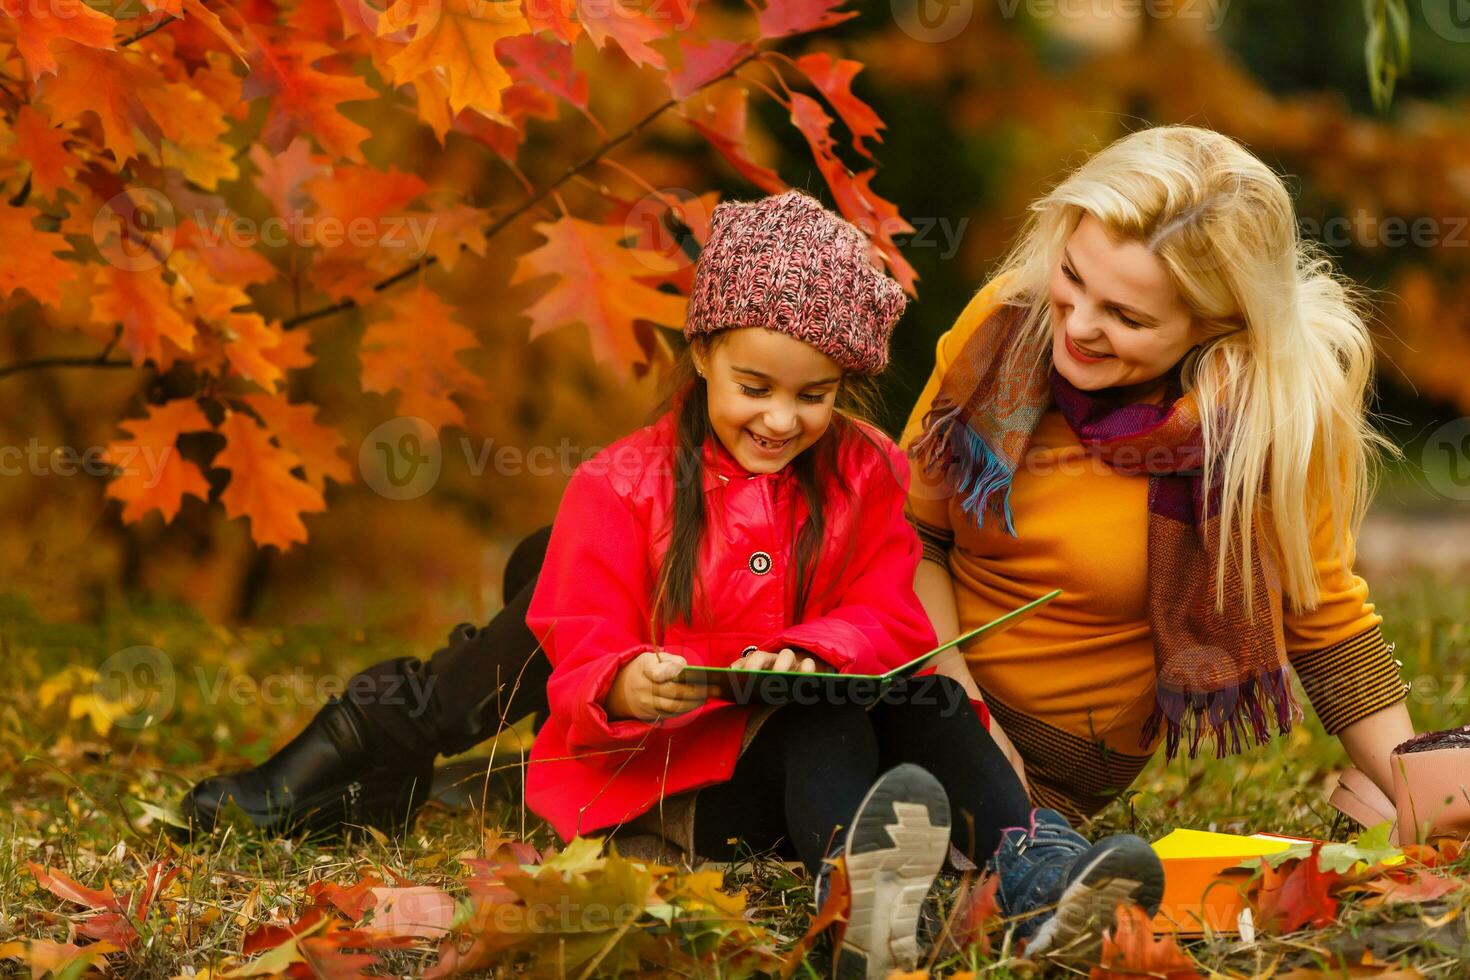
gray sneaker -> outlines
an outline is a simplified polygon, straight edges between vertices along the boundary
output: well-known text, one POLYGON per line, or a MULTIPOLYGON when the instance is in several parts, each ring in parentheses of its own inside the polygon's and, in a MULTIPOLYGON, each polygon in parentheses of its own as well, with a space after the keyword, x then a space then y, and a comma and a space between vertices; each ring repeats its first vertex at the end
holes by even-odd
MULTIPOLYGON (((839 850, 846 866, 851 902, 841 946, 834 951, 834 971, 838 980, 880 980, 897 968, 912 968, 918 953, 918 924, 921 907, 949 849, 951 820, 948 800, 941 783, 921 767, 903 763, 880 776, 863 800, 839 850)), ((829 889, 829 871, 824 866, 815 883, 814 894, 820 910, 829 889)))

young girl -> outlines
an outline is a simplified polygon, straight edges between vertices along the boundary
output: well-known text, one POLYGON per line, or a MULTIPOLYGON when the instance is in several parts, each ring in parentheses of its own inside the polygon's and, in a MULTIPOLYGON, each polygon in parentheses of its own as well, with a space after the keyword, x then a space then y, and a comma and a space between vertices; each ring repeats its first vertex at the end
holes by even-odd
POLYGON ((434 752, 471 745, 500 707, 510 664, 520 669, 539 641, 552 668, 544 686, 549 712, 530 753, 525 802, 563 837, 655 832, 692 856, 732 860, 743 847, 799 857, 825 891, 827 863, 839 855, 846 863, 851 905, 838 974, 880 976, 917 954, 919 908, 950 847, 999 872, 1001 905, 1040 949, 1105 920, 1120 899, 1136 899, 1153 911, 1162 893, 1162 869, 1146 843, 1120 836, 1091 847, 1053 811, 1032 811, 1020 782, 955 681, 931 673, 915 678, 870 707, 834 699, 759 709, 733 703, 681 675, 691 665, 878 673, 908 661, 935 645, 934 632, 912 587, 920 543, 903 515, 908 463, 890 439, 834 407, 852 381, 886 366, 888 337, 906 302, 898 286, 871 265, 861 232, 795 190, 774 198, 718 206, 697 268, 685 331, 690 344, 669 412, 579 467, 567 487, 536 580, 484 631, 497 635, 502 653, 479 662, 453 647, 423 664, 399 661, 370 669, 300 737, 257 771, 205 781, 187 800, 194 819, 207 828, 228 795, 265 828, 400 819, 418 804, 434 752), (420 715, 382 703, 393 680, 431 693, 420 715))

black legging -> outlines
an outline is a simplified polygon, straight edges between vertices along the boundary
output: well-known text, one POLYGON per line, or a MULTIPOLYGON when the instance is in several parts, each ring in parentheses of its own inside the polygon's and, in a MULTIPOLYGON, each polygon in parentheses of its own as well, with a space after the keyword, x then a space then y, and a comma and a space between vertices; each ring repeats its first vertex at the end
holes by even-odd
MULTIPOLYGON (((701 789, 695 815, 696 851, 710 858, 734 857, 733 837, 758 850, 770 848, 798 857, 813 873, 820 867, 836 829, 847 825, 878 774, 904 761, 922 766, 941 782, 951 802, 954 846, 979 865, 995 851, 1002 828, 1027 824, 1031 805, 1013 769, 971 709, 961 686, 950 678, 929 675, 892 689, 873 706, 822 703, 785 706, 770 715, 740 758, 729 781, 701 789)), ((398 658, 373 665, 348 682, 348 694, 362 706, 379 744, 410 755, 455 754, 489 738, 532 712, 545 719, 551 665, 524 619, 546 551, 551 529, 545 526, 522 541, 509 557, 505 575, 505 607, 484 627, 461 625, 429 659, 398 658)))
POLYGON ((804 704, 781 707, 766 720, 739 759, 730 780, 699 790, 694 822, 696 852, 713 860, 735 857, 734 837, 755 851, 773 847, 785 857, 796 856, 813 874, 820 868, 837 828, 847 827, 877 775, 900 763, 918 764, 937 778, 948 795, 953 822, 952 843, 976 864, 982 864, 996 851, 1003 828, 1028 825, 1031 805, 1014 770, 972 710, 962 687, 951 678, 928 674, 891 689, 871 708, 850 704, 804 704))
POLYGON ((452 631, 446 644, 425 660, 413 657, 394 658, 369 667, 347 682, 347 695, 362 706, 382 745, 393 746, 405 755, 456 754, 490 738, 532 712, 542 721, 549 710, 546 691, 553 667, 524 620, 547 549, 551 527, 538 529, 518 544, 507 561, 504 579, 504 607, 483 627, 461 624, 452 631), (407 703, 408 711, 396 706, 407 703))

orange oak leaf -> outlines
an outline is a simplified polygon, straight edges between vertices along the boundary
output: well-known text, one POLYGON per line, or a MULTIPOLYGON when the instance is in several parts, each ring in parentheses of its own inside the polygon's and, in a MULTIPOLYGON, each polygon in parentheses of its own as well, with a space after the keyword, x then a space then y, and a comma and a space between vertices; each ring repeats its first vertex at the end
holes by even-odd
POLYGON ((5 250, 5 261, 0 263, 0 295, 9 295, 22 288, 41 302, 54 306, 61 305, 61 285, 74 277, 79 267, 58 257, 58 252, 71 249, 62 234, 37 229, 32 222, 41 214, 35 207, 0 205, 0 240, 5 250))
POLYGON ((840 942, 850 909, 851 901, 844 859, 839 858, 832 862, 827 870, 829 877, 827 892, 820 908, 809 924, 808 930, 787 954, 782 964, 779 975, 783 980, 790 977, 802 963, 820 935, 830 927, 835 927, 833 942, 835 948, 840 942))
POLYGON ((722 75, 755 51, 754 47, 747 42, 737 42, 716 38, 703 43, 682 38, 678 45, 682 55, 681 67, 670 74, 670 87, 675 96, 680 99, 686 98, 705 85, 722 75))
MULTIPOLYGON (((414 96, 418 118, 434 132, 442 147, 446 135, 454 126, 455 115, 449 107, 447 83, 436 74, 426 73, 417 77, 410 85, 414 96)), ((470 108, 460 115, 473 115, 484 118, 470 108)))
POLYGON ((851 86, 855 77, 864 68, 861 62, 843 59, 834 60, 824 51, 796 58, 796 65, 825 97, 847 126, 852 136, 854 149, 872 159, 873 153, 862 141, 869 138, 877 142, 882 142, 881 130, 886 127, 874 110, 852 93, 851 86))
POLYGON ((667 275, 683 267, 680 262, 651 250, 624 247, 627 231, 566 216, 555 221, 535 224, 535 230, 547 239, 543 245, 519 258, 509 284, 515 285, 546 276, 556 276, 555 284, 524 312, 532 321, 531 338, 579 321, 587 326, 596 358, 601 361, 626 367, 650 361, 648 346, 635 329, 636 319, 675 327, 683 324, 687 298, 655 289, 639 280, 667 275))
POLYGON ((382 936, 438 939, 447 934, 456 914, 455 899, 438 887, 418 885, 405 887, 377 887, 372 890, 376 899, 370 921, 361 927, 362 931, 382 936))
POLYGON ((437 428, 452 424, 464 425, 464 415, 454 396, 489 397, 483 381, 457 359, 456 352, 478 347, 474 332, 452 319, 456 311, 434 293, 421 285, 418 289, 395 296, 386 303, 389 318, 369 325, 361 342, 362 382, 363 390, 382 393, 399 391, 398 412, 402 415, 420 417, 437 428))
POLYGON ((215 279, 204 263, 190 252, 174 251, 170 265, 176 276, 174 292, 179 301, 190 309, 204 335, 218 344, 218 357, 206 355, 202 347, 195 356, 196 369, 223 371, 225 364, 236 374, 272 391, 284 375, 281 367, 267 353, 282 342, 282 332, 278 323, 268 323, 258 312, 241 308, 253 305, 250 296, 239 286, 215 279))
POLYGON ((283 329, 281 341, 278 345, 265 349, 264 355, 284 371, 308 367, 315 362, 314 356, 307 351, 312 338, 305 329, 283 329))
POLYGON ((156 163, 160 129, 144 102, 144 95, 162 93, 165 80, 156 64, 131 48, 109 53, 77 45, 66 45, 57 74, 48 76, 37 83, 37 99, 49 112, 52 122, 58 125, 81 118, 87 113, 94 114, 102 128, 104 146, 111 151, 119 165, 143 154, 156 163))
POLYGON ((1316 843, 1309 857, 1287 862, 1277 869, 1263 864, 1260 879, 1253 885, 1251 899, 1254 906, 1256 923, 1263 930, 1284 934, 1296 931, 1304 927, 1323 928, 1335 921, 1339 902, 1329 893, 1342 877, 1338 872, 1321 870, 1318 857, 1322 844, 1316 843))
POLYGON ((307 895, 314 905, 334 907, 348 919, 354 923, 361 919, 365 913, 374 907, 376 900, 374 889, 384 885, 382 879, 368 873, 352 885, 346 886, 325 880, 316 881, 308 886, 307 895))
POLYGON ((343 102, 373 99, 377 95, 362 77, 327 73, 312 66, 337 52, 331 45, 301 37, 276 33, 255 35, 256 45, 250 60, 251 72, 241 93, 248 101, 270 95, 269 108, 260 139, 272 150, 282 149, 298 134, 311 135, 329 156, 363 163, 361 145, 371 131, 344 116, 339 107, 343 102))
POLYGON ((1404 871, 1390 871, 1365 883, 1362 888, 1373 895, 1365 904, 1366 908, 1388 903, 1420 903, 1436 901, 1465 888, 1467 883, 1461 879, 1437 875, 1424 868, 1414 868, 1404 871))
POLYGON ((264 255, 250 247, 253 242, 251 238, 237 235, 229 223, 233 216, 227 212, 213 216, 207 225, 201 226, 191 218, 182 219, 174 231, 174 255, 186 252, 198 258, 211 276, 218 281, 238 286, 263 283, 275 278, 278 271, 264 255))
POLYGON ((892 234, 915 231, 913 226, 903 219, 895 206, 872 191, 870 183, 877 170, 868 170, 854 176, 836 155, 834 142, 830 133, 831 119, 816 100, 801 93, 793 93, 791 105, 791 121, 806 137, 819 170, 831 189, 839 210, 845 218, 866 233, 896 279, 910 295, 914 295, 917 274, 892 240, 892 234))
POLYGON ((105 491, 107 497, 123 501, 122 520, 135 523, 155 507, 168 523, 177 514, 186 493, 207 501, 209 492, 208 482, 195 464, 183 459, 175 444, 179 433, 209 430, 213 427, 193 399, 184 398, 148 407, 146 418, 122 420, 119 425, 131 438, 112 440, 104 449, 103 460, 117 468, 105 491))
POLYGON ((297 936, 317 928, 328 913, 323 907, 314 906, 305 910, 295 921, 282 925, 271 923, 260 925, 244 936, 241 948, 242 955, 250 956, 260 952, 278 947, 297 936))
POLYGON ((113 31, 116 22, 112 16, 93 9, 81 0, 0 0, 0 13, 16 21, 17 46, 33 79, 37 79, 44 73, 55 73, 58 67, 57 52, 51 48, 52 41, 65 38, 80 45, 103 50, 114 50, 113 31))
MULTIPOLYGON (((402 172, 391 166, 386 172, 369 166, 338 166, 305 182, 303 188, 309 197, 318 204, 318 218, 330 217, 345 228, 356 223, 360 228, 376 224, 379 219, 399 211, 422 195, 429 187, 417 174, 402 172)), ((385 234, 384 228, 374 227, 374 234, 385 234)), ((311 241, 311 245, 321 245, 320 241, 311 241)))
POLYGON ((485 212, 470 205, 460 204, 433 210, 432 215, 432 225, 429 235, 427 249, 430 254, 434 255, 446 270, 453 271, 462 252, 467 250, 483 258, 487 253, 488 244, 485 232, 486 219, 485 212))
POLYGON ((182 11, 190 23, 200 25, 211 34, 223 41, 227 48, 242 62, 248 63, 248 53, 240 38, 226 25, 218 14, 205 5, 204 0, 168 0, 169 4, 180 9, 170 11, 178 16, 182 11))
POLYGON ((122 911, 125 907, 113 891, 110 884, 106 884, 103 889, 98 890, 81 885, 62 872, 27 861, 29 869, 39 885, 58 897, 83 906, 89 909, 106 909, 114 911, 122 911))
POLYGON ((768 0, 766 7, 759 14, 759 30, 762 38, 771 39, 827 28, 857 16, 858 11, 838 11, 834 9, 844 4, 847 0, 768 0))
POLYGON ((413 39, 387 62, 397 85, 408 83, 427 73, 442 71, 448 75, 449 101, 453 113, 472 105, 493 117, 502 115, 501 94, 514 81, 495 55, 496 42, 504 38, 530 33, 531 29, 516 0, 396 0, 381 16, 377 30, 380 37, 413 27, 413 39))
POLYGON ((316 420, 317 406, 309 403, 289 403, 283 393, 270 394, 246 394, 241 399, 258 414, 282 446, 299 456, 308 483, 320 490, 324 489, 324 479, 329 478, 343 484, 352 482, 352 467, 342 452, 346 442, 340 433, 316 420))
POLYGON ((977 942, 983 952, 989 954, 991 947, 989 929, 1001 920, 998 898, 999 876, 987 873, 978 881, 970 883, 961 896, 950 925, 951 935, 957 945, 963 947, 977 942))
POLYGON ((574 66, 572 46, 534 35, 523 35, 499 39, 495 47, 496 53, 514 80, 532 84, 584 110, 588 105, 589 83, 588 77, 574 66))
POLYGON ((571 16, 576 0, 522 0, 522 10, 534 32, 550 31, 562 41, 568 44, 574 43, 581 33, 581 25, 571 16))
POLYGON ((311 200, 306 188, 307 182, 318 176, 331 174, 331 169, 326 159, 312 153, 309 140, 297 135, 283 152, 273 154, 264 146, 258 143, 251 146, 247 156, 259 172, 254 183, 271 205, 275 215, 284 224, 284 237, 293 240, 297 239, 297 230, 311 200))
POLYGON ((1136 904, 1121 904, 1117 906, 1115 928, 1104 933, 1099 962, 1089 973, 1090 980, 1142 980, 1147 977, 1163 980, 1195 980, 1202 975, 1198 967, 1178 946, 1173 935, 1154 938, 1150 916, 1136 904))
POLYGON ((45 115, 30 105, 21 105, 15 118, 16 149, 21 160, 29 165, 32 185, 35 194, 49 198, 59 189, 71 184, 71 177, 80 163, 68 148, 68 133, 59 127, 53 127, 45 115))
POLYGON ((150 358, 161 364, 163 356, 162 339, 167 338, 184 351, 194 350, 195 327, 174 307, 169 287, 163 282, 160 266, 134 270, 106 266, 97 274, 96 289, 92 296, 92 317, 94 321, 120 323, 123 329, 121 343, 131 356, 135 365, 140 365, 150 358))
POLYGON ((751 160, 745 146, 747 122, 748 91, 742 87, 730 87, 702 106, 696 114, 688 117, 690 124, 707 139, 716 150, 747 179, 767 193, 778 194, 786 190, 787 186, 776 172, 751 160))
POLYGON ((225 354, 234 372, 268 390, 274 390, 283 376, 280 366, 265 355, 267 351, 281 342, 281 331, 278 323, 268 323, 260 314, 253 312, 231 312, 216 327, 221 333, 225 342, 225 354))
POLYGON ((622 0, 578 0, 579 20, 597 49, 602 51, 609 37, 615 41, 627 57, 636 64, 661 69, 666 68, 666 58, 658 51, 648 46, 650 42, 663 38, 678 27, 668 16, 669 8, 662 4, 650 6, 646 12, 633 7, 622 0))
POLYGON ((158 88, 150 88, 139 93, 139 100, 159 127, 163 138, 160 144, 161 161, 163 165, 177 170, 198 186, 212 190, 223 180, 234 180, 239 174, 234 160, 235 150, 222 140, 230 127, 222 107, 189 82, 170 82, 158 88))
POLYGON ((307 531, 301 519, 302 513, 326 510, 321 492, 290 472, 302 463, 297 455, 274 444, 268 431, 243 412, 230 412, 218 429, 227 441, 213 460, 213 465, 230 470, 231 478, 220 497, 229 518, 244 516, 249 520, 252 539, 259 545, 273 545, 283 550, 307 539, 307 531))

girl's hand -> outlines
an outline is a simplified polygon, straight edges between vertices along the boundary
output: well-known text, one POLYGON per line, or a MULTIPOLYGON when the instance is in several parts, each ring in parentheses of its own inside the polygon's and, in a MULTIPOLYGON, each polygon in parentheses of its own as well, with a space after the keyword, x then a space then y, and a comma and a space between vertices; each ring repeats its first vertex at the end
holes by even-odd
POLYGON ((685 713, 699 707, 715 692, 709 686, 683 683, 676 679, 687 664, 685 659, 677 655, 661 651, 649 651, 641 654, 620 669, 609 692, 604 706, 611 717, 651 722, 685 713))
POLYGON ((751 670, 795 671, 813 673, 818 671, 817 660, 808 656, 799 656, 791 648, 783 648, 778 654, 757 650, 747 654, 731 664, 732 668, 751 670))

